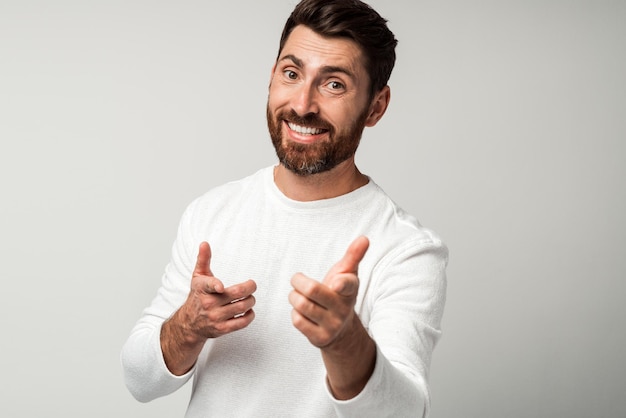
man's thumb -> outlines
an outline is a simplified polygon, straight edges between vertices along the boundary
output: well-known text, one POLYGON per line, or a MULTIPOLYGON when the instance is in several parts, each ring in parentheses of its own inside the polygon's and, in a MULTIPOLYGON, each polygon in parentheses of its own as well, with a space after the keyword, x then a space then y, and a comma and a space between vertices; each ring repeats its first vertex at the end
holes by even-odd
POLYGON ((211 250, 210 246, 208 242, 202 242, 199 247, 199 253, 198 251, 197 262, 193 274, 194 275, 213 276, 210 268, 211 254, 211 250))
POLYGON ((369 242, 368 238, 364 236, 360 236, 351 243, 343 257, 333 269, 335 273, 352 273, 357 274, 359 265, 369 247, 369 242))

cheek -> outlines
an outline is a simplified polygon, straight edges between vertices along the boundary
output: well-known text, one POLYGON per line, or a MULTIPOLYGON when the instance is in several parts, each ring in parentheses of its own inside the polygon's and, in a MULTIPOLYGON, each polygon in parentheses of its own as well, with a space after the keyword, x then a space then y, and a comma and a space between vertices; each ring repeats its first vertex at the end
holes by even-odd
POLYGON ((284 106, 285 104, 285 98, 278 92, 272 89, 271 88, 269 93, 268 100, 268 105, 272 112, 276 113, 277 109, 284 106))
POLYGON ((358 116, 358 112, 352 111, 349 107, 338 105, 327 107, 323 113, 323 118, 333 125, 339 131, 347 129, 353 124, 355 120, 358 116))
POLYGON ((273 79, 269 87, 269 97, 270 103, 276 104, 283 103, 288 100, 289 94, 289 89, 282 84, 280 80, 273 79))

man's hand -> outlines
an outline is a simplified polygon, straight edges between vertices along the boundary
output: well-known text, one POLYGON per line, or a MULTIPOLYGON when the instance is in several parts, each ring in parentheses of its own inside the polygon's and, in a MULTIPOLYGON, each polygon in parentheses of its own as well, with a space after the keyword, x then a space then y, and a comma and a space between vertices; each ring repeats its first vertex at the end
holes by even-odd
POLYGON ((322 283, 298 273, 292 277, 291 283, 294 289, 289 296, 289 301, 293 307, 292 318, 294 326, 304 334, 312 344, 320 348, 326 347, 340 339, 352 322, 352 317, 356 315, 354 309, 359 286, 359 280, 357 276, 358 266, 369 246, 369 241, 364 237, 359 237, 349 247, 343 258, 330 269, 322 283))
POLYGON ((251 310, 255 303, 253 293, 256 289, 256 283, 251 280, 225 288, 222 282, 214 276, 210 269, 211 250, 208 243, 203 242, 200 246, 196 265, 192 276, 191 289, 185 304, 181 307, 180 311, 185 327, 187 341, 192 343, 196 340, 204 341, 209 338, 214 338, 244 328, 252 321, 255 312, 251 310))
POLYGON ((210 269, 211 251, 208 242, 202 242, 200 246, 196 265, 192 275, 191 288, 186 301, 162 327, 161 332, 161 347, 167 367, 173 374, 182 375, 192 368, 206 340, 210 338, 215 338, 243 328, 249 325, 255 317, 252 308, 256 301, 252 294, 256 289, 256 283, 251 280, 225 288, 222 282, 214 276, 210 269))
POLYGON ((355 396, 363 389, 374 369, 376 350, 374 341, 370 338, 354 310, 359 287, 358 267, 369 246, 367 237, 358 237, 349 247, 342 259, 332 267, 321 283, 300 273, 293 276, 291 282, 294 289, 288 297, 293 308, 292 321, 295 327, 307 337, 312 344, 320 348, 327 371, 328 380, 334 395, 339 399, 349 399, 355 396))

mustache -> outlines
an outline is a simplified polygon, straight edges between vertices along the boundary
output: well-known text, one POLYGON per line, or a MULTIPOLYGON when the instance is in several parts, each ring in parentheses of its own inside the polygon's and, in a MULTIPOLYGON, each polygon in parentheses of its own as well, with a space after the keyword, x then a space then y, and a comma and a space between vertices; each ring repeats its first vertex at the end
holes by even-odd
POLYGON ((285 120, 299 125, 308 126, 324 129, 329 131, 332 133, 333 129, 332 125, 324 119, 313 113, 309 113, 303 116, 298 115, 294 110, 292 110, 285 112, 281 112, 278 116, 278 120, 285 120))

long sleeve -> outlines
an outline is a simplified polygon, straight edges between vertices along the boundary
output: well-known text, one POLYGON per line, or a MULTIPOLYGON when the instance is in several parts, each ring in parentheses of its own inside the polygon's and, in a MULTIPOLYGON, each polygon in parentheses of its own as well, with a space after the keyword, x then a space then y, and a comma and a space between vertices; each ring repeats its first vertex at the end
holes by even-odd
POLYGON ((181 306, 188 294, 191 276, 190 266, 193 266, 192 251, 194 244, 189 235, 189 222, 191 208, 188 208, 180 223, 177 238, 173 246, 171 261, 166 267, 158 293, 148 308, 144 312, 132 330, 122 350, 121 359, 126 385, 133 396, 142 403, 172 393, 185 384, 193 374, 194 369, 182 376, 176 376, 169 372, 163 358, 160 343, 160 332, 163 322, 168 318, 181 306))
POLYGON ((126 383, 131 393, 140 401, 147 401, 174 392, 193 376, 194 386, 186 417, 222 416, 375 417, 426 417, 430 407, 428 376, 432 351, 440 335, 440 324, 445 301, 447 249, 434 232, 420 226, 415 219, 401 210, 373 182, 347 195, 313 202, 292 201, 283 195, 273 181, 273 170, 269 167, 248 178, 213 189, 192 203, 182 217, 176 240, 157 295, 136 324, 122 350, 122 361, 126 383), (359 267, 360 285, 355 310, 378 348, 373 374, 360 394, 348 401, 335 400, 324 382, 326 371, 319 351, 291 324, 290 280, 297 271, 321 280, 335 262, 341 258, 350 242, 360 235, 367 235, 371 244, 359 267), (209 241, 212 250, 211 270, 227 287, 252 278, 257 284, 254 322, 244 329, 207 341, 193 369, 184 376, 173 376, 165 366, 160 346, 160 326, 183 304, 188 294, 192 272, 200 241, 209 241))
POLYGON ((338 401, 333 399, 336 412, 340 417, 422 417, 428 416, 430 408, 430 397, 428 383, 428 373, 433 349, 441 334, 440 324, 445 302, 447 249, 435 236, 427 235, 417 241, 413 241, 390 252, 373 271, 361 311, 361 318, 377 345, 377 358, 374 372, 365 388, 358 396, 348 401, 338 401))

